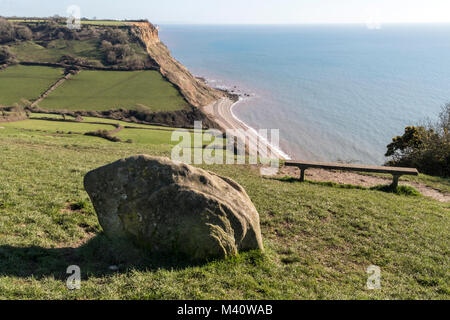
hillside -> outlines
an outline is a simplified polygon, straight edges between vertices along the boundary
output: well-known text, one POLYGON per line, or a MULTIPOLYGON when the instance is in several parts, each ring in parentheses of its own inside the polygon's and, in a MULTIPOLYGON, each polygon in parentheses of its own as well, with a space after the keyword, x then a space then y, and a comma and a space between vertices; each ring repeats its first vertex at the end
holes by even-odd
POLYGON ((182 65, 172 57, 169 50, 160 40, 158 35, 158 31, 151 23, 145 22, 141 22, 139 23, 134 23, 137 33, 142 41, 145 45, 148 53, 160 68, 160 72, 172 83, 176 85, 191 104, 197 107, 203 107, 225 96, 224 93, 210 88, 205 84, 197 79, 182 65))
POLYGON ((0 86, 0 106, 11 112, 11 107, 18 105, 29 109, 34 112, 71 112, 102 111, 97 115, 107 117, 116 111, 122 110, 121 120, 137 120, 174 126, 189 127, 191 119, 204 121, 205 127, 219 127, 216 123, 203 113, 199 108, 224 96, 222 92, 211 88, 197 79, 183 66, 172 57, 168 49, 159 39, 157 30, 150 22, 145 22, 83 21, 81 30, 71 30, 65 26, 64 21, 55 20, 8 20, 0 19, 0 43, 7 56, 0 71, 0 83, 6 83, 12 79, 11 85, 0 86), (40 81, 38 90, 33 79, 38 66, 43 74, 61 73, 60 79, 54 79, 50 82, 40 81), (140 109, 139 114, 130 116, 129 111, 140 109), (16 63, 22 64, 21 68, 11 66, 16 63), (15 83, 13 92, 7 89, 15 83), (107 76, 101 72, 109 72, 107 76))
MULTIPOLYGON (((449 259, 450 227, 450 205, 419 193, 409 186, 393 191, 385 186, 360 186, 363 177, 357 173, 344 179, 335 172, 308 172, 306 183, 300 183, 293 172, 285 169, 277 176, 261 176, 259 165, 198 165, 217 174, 231 178, 244 187, 259 213, 265 252, 247 252, 222 260, 192 264, 172 256, 151 254, 106 237, 82 183, 87 172, 118 159, 138 154, 170 157, 174 146, 180 142, 171 136, 177 127, 192 128, 194 120, 202 120, 205 128, 220 127, 201 111, 203 106, 223 97, 225 93, 207 87, 171 56, 169 50, 159 39, 157 29, 149 22, 83 21, 83 30, 76 32, 62 28, 60 21, 15 19, 13 29, 3 29, 1 47, 12 54, 0 70, 0 299, 450 299, 449 259), (81 290, 67 290, 67 267, 71 265, 81 266, 81 290), (372 265, 381 267, 381 290, 367 290, 367 268, 372 265)), ((420 175, 402 179, 438 192, 449 193, 450 179, 420 175)), ((205 149, 214 138, 206 133, 198 149, 205 149)), ((371 179, 385 183, 382 175, 369 175, 371 179)), ((220 135, 214 143, 224 142, 220 135)), ((193 153, 192 142, 187 145, 193 153)))
MULTIPOLYGON (((234 179, 245 188, 259 212, 266 254, 244 253, 235 258, 196 265, 189 265, 170 257, 151 256, 108 240, 104 236, 91 203, 83 188, 83 177, 90 170, 123 157, 142 153, 169 156, 173 145, 170 141, 171 131, 161 131, 159 127, 149 127, 145 130, 124 129, 117 134, 123 141, 116 143, 97 137, 82 134, 100 129, 114 131, 116 122, 104 119, 85 118, 82 123, 62 122, 60 116, 48 115, 61 121, 29 120, 0 124, 0 252, 0 298, 54 299, 119 299, 410 299, 448 299, 450 295, 448 274, 449 212, 449 205, 421 196, 406 196, 349 186, 316 182, 299 183, 288 179, 261 177, 256 167, 216 165, 205 168, 234 179), (82 271, 82 290, 68 291, 65 286, 67 265, 78 264, 82 271), (373 264, 381 266, 382 290, 366 290, 366 268, 373 264), (113 264, 120 269, 115 272, 108 269, 113 264)), ((420 177, 423 183, 428 177, 420 177)))

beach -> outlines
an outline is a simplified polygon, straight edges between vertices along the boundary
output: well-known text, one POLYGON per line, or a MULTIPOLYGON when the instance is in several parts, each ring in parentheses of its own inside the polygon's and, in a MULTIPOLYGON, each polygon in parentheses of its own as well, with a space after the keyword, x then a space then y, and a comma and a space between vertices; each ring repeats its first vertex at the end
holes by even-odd
POLYGON ((265 138, 260 136, 256 130, 248 126, 234 115, 232 110, 235 105, 242 100, 234 101, 228 98, 223 98, 202 108, 202 110, 212 118, 225 130, 236 130, 236 136, 243 141, 247 141, 250 150, 258 150, 258 144, 259 142, 259 147, 267 150, 267 156, 270 158, 276 158, 286 160, 290 158, 276 146, 274 146, 265 138))

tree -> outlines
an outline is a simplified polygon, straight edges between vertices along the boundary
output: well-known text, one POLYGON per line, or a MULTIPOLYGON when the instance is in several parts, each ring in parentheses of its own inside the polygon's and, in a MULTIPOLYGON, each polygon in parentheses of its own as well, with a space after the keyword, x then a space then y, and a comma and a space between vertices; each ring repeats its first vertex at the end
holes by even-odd
POLYGON ((106 62, 109 64, 116 64, 117 62, 117 57, 114 51, 108 51, 106 54, 106 62))
POLYGON ((419 126, 412 126, 406 127, 403 135, 393 138, 392 143, 387 146, 386 157, 392 158, 385 164, 395 166, 404 166, 417 168, 420 172, 433 175, 450 177, 450 104, 446 104, 442 109, 437 122, 419 126))
POLYGON ((15 32, 14 25, 10 22, 4 18, 0 18, 0 43, 4 43, 9 42, 15 40, 15 32))
POLYGON ((1 46, 0 49, 0 64, 13 64, 17 63, 16 56, 11 52, 9 47, 7 46, 1 46))
POLYGON ((143 61, 137 54, 125 58, 124 63, 128 68, 135 70, 140 70, 144 68, 145 67, 145 63, 143 61))
POLYGON ((119 29, 110 29, 103 33, 102 40, 106 40, 113 44, 113 45, 118 44, 124 44, 128 43, 128 34, 125 32, 119 29))
POLYGON ((106 40, 102 40, 101 45, 101 49, 105 51, 107 51, 111 49, 112 48, 112 44, 108 41, 106 40))
POLYGON ((16 39, 23 40, 31 40, 33 35, 31 30, 26 26, 18 26, 20 27, 16 27, 15 31, 16 37, 16 39))

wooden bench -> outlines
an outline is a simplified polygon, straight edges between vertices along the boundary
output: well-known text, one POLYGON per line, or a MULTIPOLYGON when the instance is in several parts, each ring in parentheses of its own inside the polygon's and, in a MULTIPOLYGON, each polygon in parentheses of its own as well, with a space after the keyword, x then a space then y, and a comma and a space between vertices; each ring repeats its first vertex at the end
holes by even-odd
POLYGON ((390 167, 380 166, 354 165, 356 164, 327 163, 319 162, 291 161, 286 161, 284 166, 297 167, 300 169, 300 180, 302 183, 305 179, 305 170, 309 168, 318 168, 332 170, 353 171, 364 172, 387 173, 393 175, 393 180, 392 187, 397 188, 399 179, 403 175, 412 175, 417 176, 419 173, 417 169, 413 168, 390 167))

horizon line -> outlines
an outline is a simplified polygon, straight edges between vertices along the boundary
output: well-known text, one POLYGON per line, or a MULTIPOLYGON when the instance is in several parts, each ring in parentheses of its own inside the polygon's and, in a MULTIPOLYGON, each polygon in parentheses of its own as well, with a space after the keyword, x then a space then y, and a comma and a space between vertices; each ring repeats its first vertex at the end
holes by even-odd
MULTIPOLYGON (((238 26, 239 25, 271 26, 276 26, 299 25, 365 25, 370 22, 310 22, 288 23, 214 23, 198 22, 200 23, 194 22, 155 22, 155 24, 166 25, 223 25, 223 26, 227 25, 231 26, 234 25, 238 26)), ((384 25, 403 24, 401 25, 422 24, 426 24, 430 25, 435 24, 450 24, 450 21, 425 22, 416 22, 374 22, 377 24, 384 25)), ((148 20, 153 23, 151 19, 148 20)))
MULTIPOLYGON (((96 17, 96 19, 85 17, 80 18, 83 19, 95 21, 108 20, 119 21, 147 20, 153 23, 153 20, 155 24, 188 25, 267 25, 271 26, 282 25, 364 25, 369 23, 369 21, 355 21, 351 22, 341 21, 328 21, 306 22, 270 22, 266 23, 262 22, 225 22, 219 23, 211 22, 165 21, 155 22, 159 19, 141 18, 100 18, 96 17)), ((370 23, 383 24, 385 25, 390 24, 450 24, 450 20, 448 21, 370 21, 370 23)), ((16 18, 25 18, 23 19, 39 18, 43 19, 47 18, 51 18, 54 16, 20 16, 16 15, 8 16, 4 16, 0 15, 0 16, 7 19, 16 18)), ((62 18, 67 18, 66 16, 60 16, 62 18)))

